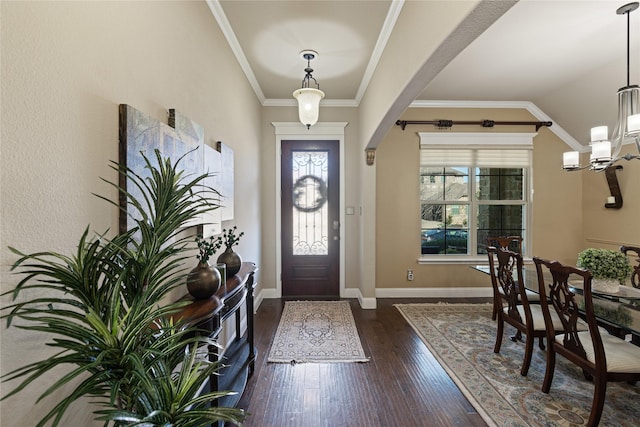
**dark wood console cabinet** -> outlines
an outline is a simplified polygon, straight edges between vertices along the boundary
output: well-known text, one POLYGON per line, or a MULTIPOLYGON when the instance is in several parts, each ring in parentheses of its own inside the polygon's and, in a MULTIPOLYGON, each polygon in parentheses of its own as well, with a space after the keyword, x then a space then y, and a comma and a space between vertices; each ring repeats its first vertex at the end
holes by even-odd
POLYGON ((254 370, 256 354, 254 346, 254 290, 256 285, 254 275, 257 270, 256 264, 249 262, 243 262, 240 271, 234 276, 227 278, 225 285, 221 286, 215 295, 205 300, 195 300, 189 295, 184 296, 182 300, 192 300, 193 302, 177 313, 176 317, 198 324, 199 329, 207 332, 209 336, 217 341, 222 330, 223 323, 230 317, 235 316, 235 337, 232 343, 225 350, 220 359, 220 349, 214 346, 209 346, 209 361, 220 361, 222 366, 217 375, 212 375, 209 380, 209 390, 214 391, 235 391, 235 394, 217 400, 212 404, 224 407, 235 407, 240 399, 248 381, 254 370), (247 328, 245 335, 241 333, 241 306, 246 306, 247 328))

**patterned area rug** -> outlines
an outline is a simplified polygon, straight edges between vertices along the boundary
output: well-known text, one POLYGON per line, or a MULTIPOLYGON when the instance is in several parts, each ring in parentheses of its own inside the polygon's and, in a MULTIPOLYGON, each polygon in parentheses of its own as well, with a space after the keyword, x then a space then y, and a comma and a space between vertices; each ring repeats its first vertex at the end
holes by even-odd
MULTIPOLYGON (((492 305, 487 304, 398 304, 396 306, 486 422, 491 426, 585 426, 589 416, 593 394, 593 384, 585 380, 581 370, 558 355, 553 383, 549 394, 544 394, 540 390, 544 376, 546 356, 536 343, 528 376, 522 378, 520 371, 524 350, 524 342, 513 342, 508 338, 515 334, 515 329, 506 324, 500 355, 493 352, 497 324, 491 320, 492 305)), ((609 383, 600 426, 637 426, 640 421, 640 386, 632 386, 625 383, 609 383)))
POLYGON ((366 362, 370 360, 365 355, 357 331, 349 303, 345 301, 287 301, 284 308, 268 358, 268 362, 287 363, 298 363, 309 362, 326 363, 349 362, 366 362))

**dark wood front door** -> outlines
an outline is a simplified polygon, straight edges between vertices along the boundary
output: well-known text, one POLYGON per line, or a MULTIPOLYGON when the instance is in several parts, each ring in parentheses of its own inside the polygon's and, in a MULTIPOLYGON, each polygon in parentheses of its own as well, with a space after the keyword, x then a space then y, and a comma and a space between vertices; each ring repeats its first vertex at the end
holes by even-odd
POLYGON ((282 140, 281 180, 282 184, 281 210, 282 228, 282 297, 339 297, 340 246, 339 197, 340 186, 339 179, 339 141, 304 141, 282 140))

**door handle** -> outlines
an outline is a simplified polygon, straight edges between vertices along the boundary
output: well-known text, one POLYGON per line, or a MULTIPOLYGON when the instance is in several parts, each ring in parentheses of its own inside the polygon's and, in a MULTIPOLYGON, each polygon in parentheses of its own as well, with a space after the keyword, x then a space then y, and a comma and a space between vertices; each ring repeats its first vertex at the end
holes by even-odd
POLYGON ((340 224, 338 220, 334 220, 333 223, 333 229, 335 230, 339 230, 340 228, 340 224))

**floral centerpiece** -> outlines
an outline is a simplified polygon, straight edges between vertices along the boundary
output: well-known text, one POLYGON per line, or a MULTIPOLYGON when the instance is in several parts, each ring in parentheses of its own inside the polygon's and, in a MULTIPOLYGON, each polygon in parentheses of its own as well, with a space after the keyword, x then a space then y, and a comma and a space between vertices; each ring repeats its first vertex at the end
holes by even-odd
POLYGON ((589 248, 579 253, 578 257, 577 266, 589 270, 594 277, 593 284, 593 289, 608 292, 618 292, 620 283, 624 285, 631 272, 631 267, 628 258, 621 252, 612 250, 596 248, 589 248))

